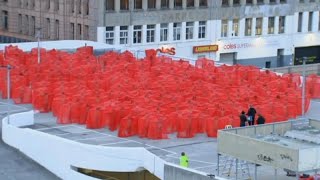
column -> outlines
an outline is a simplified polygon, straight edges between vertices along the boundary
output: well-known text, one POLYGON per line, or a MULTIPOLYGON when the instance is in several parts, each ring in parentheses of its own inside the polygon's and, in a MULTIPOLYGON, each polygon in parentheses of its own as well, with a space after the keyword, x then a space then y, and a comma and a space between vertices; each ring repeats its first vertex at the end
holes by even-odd
POLYGON ((241 37, 244 37, 245 31, 245 18, 241 18, 243 19, 239 19, 239 35, 237 36, 241 37))
POLYGON ((233 20, 228 20, 228 30, 227 35, 228 37, 232 37, 232 32, 233 34, 232 30, 233 32, 232 28, 233 24, 233 20))
POLYGON ((114 37, 114 45, 119 45, 120 43, 120 26, 115 26, 114 29, 114 34, 115 32, 114 37))
POLYGON ((155 43, 159 43, 160 41, 160 24, 156 24, 155 27, 155 43))
POLYGON ((114 0, 114 4, 115 6, 114 9, 115 7, 115 12, 119 12, 120 10, 120 1, 118 0, 114 0))
POLYGON ((182 22, 181 29, 181 41, 182 41, 186 40, 186 22, 182 22))
POLYGON ((142 38, 141 36, 142 40, 141 43, 144 44, 146 44, 146 34, 147 36, 146 30, 146 26, 148 25, 142 25, 142 38))
POLYGON ((186 3, 187 0, 182 0, 182 8, 185 9, 186 9, 187 5, 187 1, 186 3))
POLYGON ((268 33, 268 17, 263 17, 262 31, 262 35, 267 35, 268 33))
POLYGON ((132 46, 133 42, 133 25, 130 25, 128 29, 128 45, 131 46, 132 46))
POLYGON ((302 23, 302 32, 308 32, 308 23, 309 17, 308 19, 309 13, 310 12, 303 12, 302 23))
POLYGON ((194 23, 194 27, 193 31, 194 33, 194 37, 192 38, 197 39, 198 39, 199 27, 199 21, 195 21, 194 23))
POLYGON ((147 10, 148 8, 148 2, 147 1, 149 0, 142 0, 142 8, 143 10, 147 10))
POLYGON ((279 34, 279 16, 276 16, 275 19, 275 25, 274 30, 274 34, 279 34))
POLYGON ((161 0, 156 0, 156 9, 161 9, 161 0))
POLYGON ((173 23, 168 23, 168 41, 171 42, 173 41, 173 23))
POLYGON ((174 9, 174 0, 169 0, 169 9, 174 9))
POLYGON ((199 6, 199 0, 195 0, 195 8, 198 8, 199 6))
POLYGON ((256 19, 254 16, 252 19, 252 32, 251 36, 256 36, 256 19))
POLYGON ((313 14, 313 24, 312 22, 313 25, 312 30, 313 32, 317 32, 319 29, 319 11, 314 11, 313 14))

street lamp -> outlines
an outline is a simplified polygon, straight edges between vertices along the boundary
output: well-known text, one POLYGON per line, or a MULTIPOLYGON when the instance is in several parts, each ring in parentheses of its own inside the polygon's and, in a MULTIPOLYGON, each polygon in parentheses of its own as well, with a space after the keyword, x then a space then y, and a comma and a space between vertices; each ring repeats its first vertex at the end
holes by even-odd
POLYGON ((38 52, 38 64, 40 64, 40 57, 41 59, 40 55, 41 57, 40 52, 40 45, 41 31, 42 28, 38 27, 40 28, 36 28, 37 32, 36 31, 36 36, 38 44, 37 48, 38 52))
POLYGON ((308 58, 307 57, 303 57, 302 59, 303 65, 302 64, 303 68, 303 73, 302 77, 303 75, 302 79, 303 83, 302 81, 302 117, 306 116, 305 115, 305 94, 306 78, 306 62, 308 58))
POLYGON ((11 90, 10 86, 11 82, 10 84, 10 70, 13 68, 9 65, 5 66, 0 66, 0 68, 6 68, 7 70, 7 112, 8 120, 8 124, 10 124, 9 121, 10 121, 9 119, 10 111, 9 106, 11 94, 10 93, 10 88, 11 90))

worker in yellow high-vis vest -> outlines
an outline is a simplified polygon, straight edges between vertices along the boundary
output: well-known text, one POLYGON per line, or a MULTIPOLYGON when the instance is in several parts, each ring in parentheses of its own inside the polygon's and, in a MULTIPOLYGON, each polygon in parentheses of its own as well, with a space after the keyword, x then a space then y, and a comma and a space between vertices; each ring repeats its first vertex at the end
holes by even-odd
POLYGON ((187 155, 183 152, 181 153, 180 162, 180 166, 184 167, 188 167, 189 165, 189 160, 187 155))

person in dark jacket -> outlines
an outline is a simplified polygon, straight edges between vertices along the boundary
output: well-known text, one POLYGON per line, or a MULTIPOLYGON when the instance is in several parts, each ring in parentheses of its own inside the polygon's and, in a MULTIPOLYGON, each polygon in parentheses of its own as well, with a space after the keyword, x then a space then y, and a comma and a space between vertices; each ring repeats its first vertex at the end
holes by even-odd
POLYGON ((246 116, 244 111, 242 111, 240 115, 240 127, 244 127, 247 120, 247 116, 246 116))
POLYGON ((252 105, 250 105, 250 108, 249 108, 247 113, 249 126, 254 125, 255 116, 256 112, 255 107, 254 109, 252 105))
POLYGON ((265 122, 265 118, 260 114, 258 114, 257 123, 258 124, 264 124, 265 122))

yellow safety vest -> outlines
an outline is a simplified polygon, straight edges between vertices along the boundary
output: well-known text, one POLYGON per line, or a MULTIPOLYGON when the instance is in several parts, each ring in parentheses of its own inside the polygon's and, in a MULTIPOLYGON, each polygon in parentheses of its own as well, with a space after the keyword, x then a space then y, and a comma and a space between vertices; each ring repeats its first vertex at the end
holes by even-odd
POLYGON ((188 167, 189 165, 189 161, 187 156, 185 155, 183 156, 181 156, 180 159, 180 166, 184 167, 188 167))

